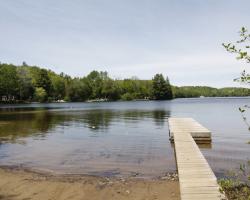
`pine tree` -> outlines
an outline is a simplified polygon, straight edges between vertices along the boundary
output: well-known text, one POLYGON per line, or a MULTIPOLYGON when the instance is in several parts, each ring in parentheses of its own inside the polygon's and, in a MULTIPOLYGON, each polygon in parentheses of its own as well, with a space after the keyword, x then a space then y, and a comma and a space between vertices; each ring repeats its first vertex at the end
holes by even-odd
POLYGON ((163 100, 172 99, 173 97, 171 86, 168 78, 166 79, 165 80, 162 74, 156 74, 153 79, 152 81, 153 83, 152 90, 153 98, 156 100, 163 100))

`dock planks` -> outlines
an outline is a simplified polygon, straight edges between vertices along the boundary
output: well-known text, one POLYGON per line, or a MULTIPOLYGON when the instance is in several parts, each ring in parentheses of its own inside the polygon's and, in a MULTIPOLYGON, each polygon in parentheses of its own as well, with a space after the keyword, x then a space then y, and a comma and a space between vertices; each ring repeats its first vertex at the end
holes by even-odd
POLYGON ((224 195, 220 193, 219 189, 219 185, 217 183, 217 179, 209 165, 201 152, 194 139, 200 142, 204 139, 204 141, 211 141, 211 132, 207 129, 191 118, 169 118, 169 128, 170 136, 174 142, 176 159, 177 166, 179 177, 181 200, 219 200, 226 199, 224 195))
POLYGON ((211 143, 211 132, 206 128, 201 125, 193 119, 191 118, 170 118, 169 129, 170 136, 170 140, 173 141, 174 139, 173 132, 186 132, 190 133, 194 140, 198 143, 211 143))

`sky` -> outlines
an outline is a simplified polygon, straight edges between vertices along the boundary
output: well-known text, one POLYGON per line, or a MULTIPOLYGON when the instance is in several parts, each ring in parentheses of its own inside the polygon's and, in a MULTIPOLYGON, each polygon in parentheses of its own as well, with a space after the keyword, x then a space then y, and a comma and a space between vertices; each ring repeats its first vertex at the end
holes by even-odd
POLYGON ((250 0, 208 0, 204 1, 198 0, 35 0, 0 0, 0 62, 20 65, 24 61, 30 65, 40 66, 54 71, 58 73, 63 72, 75 77, 84 76, 93 70, 107 71, 112 78, 128 78, 135 76, 141 79, 151 79, 155 73, 161 73, 169 78, 172 84, 180 86, 187 85, 206 85, 215 87, 240 86, 232 80, 238 77, 243 69, 247 69, 248 65, 235 59, 234 55, 227 53, 221 44, 225 42, 237 41, 238 37, 238 32, 242 26, 250 27, 250 0))

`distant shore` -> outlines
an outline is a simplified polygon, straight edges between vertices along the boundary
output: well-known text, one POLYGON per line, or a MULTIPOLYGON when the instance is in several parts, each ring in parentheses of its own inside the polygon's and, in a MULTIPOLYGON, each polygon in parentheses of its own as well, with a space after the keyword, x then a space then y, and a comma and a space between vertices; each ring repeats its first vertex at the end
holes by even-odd
POLYGON ((151 200, 155 199, 160 200, 179 200, 179 184, 176 178, 166 177, 162 177, 158 179, 149 179, 127 178, 126 179, 120 178, 110 178, 81 175, 57 175, 41 173, 38 173, 22 169, 12 168, 8 168, 0 168, 0 199, 10 200, 33 199, 31 200, 50 199, 54 199, 58 200, 65 199, 78 200, 76 199, 93 200, 100 200, 104 199, 113 200, 132 200, 146 199, 151 200))
MULTIPOLYGON (((91 100, 81 101, 67 101, 61 100, 57 101, 43 102, 25 101, 0 101, 0 105, 3 104, 35 104, 52 103, 59 103, 57 104, 64 103, 93 103, 110 102, 125 102, 142 101, 158 101, 160 100, 146 99, 141 99, 123 100, 115 100, 93 99, 89 99, 91 100)), ((229 98, 235 99, 236 98, 250 98, 250 96, 216 96, 212 97, 208 96, 209 97, 201 96, 199 97, 180 97, 169 100, 165 100, 165 101, 169 101, 177 99, 201 99, 206 98, 204 99, 211 98, 216 98, 220 99, 229 98)))

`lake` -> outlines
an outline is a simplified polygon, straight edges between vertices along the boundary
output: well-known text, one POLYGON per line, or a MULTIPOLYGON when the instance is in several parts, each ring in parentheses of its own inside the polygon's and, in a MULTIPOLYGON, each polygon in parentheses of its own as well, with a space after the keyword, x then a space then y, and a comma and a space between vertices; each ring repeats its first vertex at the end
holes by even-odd
POLYGON ((250 147, 247 143, 250 139, 250 132, 242 119, 238 109, 241 106, 249 103, 250 98, 195 98, 191 99, 177 99, 169 101, 143 101, 88 103, 60 103, 5 105, 0 105, 0 166, 19 166, 32 169, 65 174, 84 174, 106 176, 129 176, 152 177, 162 176, 167 172, 176 171, 174 151, 169 139, 167 117, 192 117, 212 131, 212 146, 202 146, 202 151, 213 169, 217 176, 223 176, 229 170, 239 168, 240 163, 243 163, 250 159, 250 147))

